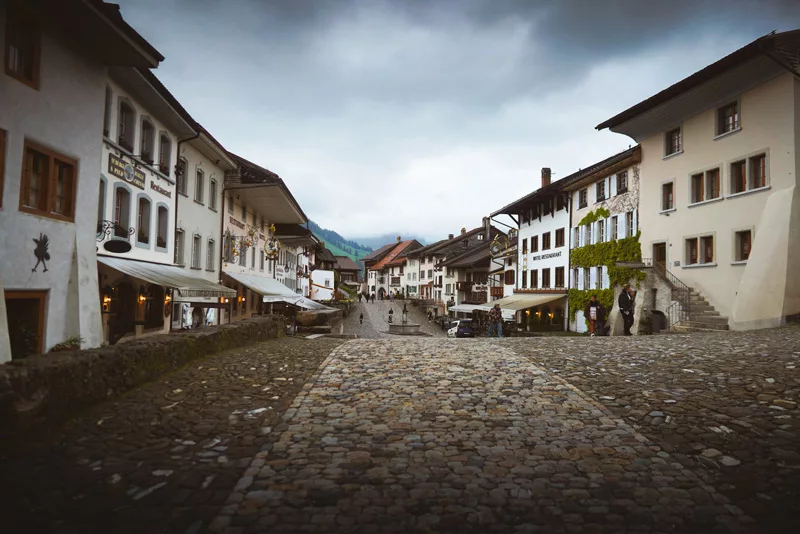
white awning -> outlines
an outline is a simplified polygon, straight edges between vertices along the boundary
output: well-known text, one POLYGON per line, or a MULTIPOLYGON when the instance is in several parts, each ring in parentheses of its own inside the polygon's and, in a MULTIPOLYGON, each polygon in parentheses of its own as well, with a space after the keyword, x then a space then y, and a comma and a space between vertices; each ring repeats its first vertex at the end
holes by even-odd
POLYGON ((497 303, 502 310, 509 310, 514 312, 555 301, 566 297, 566 294, 515 294, 511 296, 502 298, 495 301, 477 306, 480 309, 488 311, 497 303))
POLYGON ((223 272, 228 276, 257 293, 263 296, 278 296, 297 297, 298 295, 293 291, 276 279, 239 273, 223 272))
MULTIPOLYGON (((448 311, 451 311, 471 314, 474 310, 487 311, 492 308, 486 304, 459 304, 448 308, 448 311)), ((514 311, 506 309, 501 308, 502 314, 504 319, 510 320, 514 318, 514 311)))
POLYGON ((295 295, 293 296, 263 296, 263 302, 268 303, 279 302, 283 302, 307 309, 312 310, 331 310, 335 309, 299 295, 295 295))
POLYGON ((180 297, 225 297, 232 298, 236 296, 236 290, 228 288, 202 278, 194 276, 178 266, 143 262, 126 258, 103 256, 97 255, 97 261, 115 270, 141 280, 154 284, 177 290, 180 297))

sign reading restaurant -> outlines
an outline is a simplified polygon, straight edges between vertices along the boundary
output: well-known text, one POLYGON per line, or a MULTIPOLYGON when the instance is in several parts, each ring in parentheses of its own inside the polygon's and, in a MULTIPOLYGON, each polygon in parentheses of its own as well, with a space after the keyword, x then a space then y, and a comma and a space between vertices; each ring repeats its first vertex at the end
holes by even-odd
POLYGON ((144 172, 123 160, 111 152, 109 155, 108 168, 108 173, 122 179, 131 184, 141 189, 145 189, 145 176, 144 172))
POLYGON ((559 251, 555 253, 544 254, 537 256, 532 257, 531 260, 534 261, 542 260, 561 256, 561 251, 559 251))

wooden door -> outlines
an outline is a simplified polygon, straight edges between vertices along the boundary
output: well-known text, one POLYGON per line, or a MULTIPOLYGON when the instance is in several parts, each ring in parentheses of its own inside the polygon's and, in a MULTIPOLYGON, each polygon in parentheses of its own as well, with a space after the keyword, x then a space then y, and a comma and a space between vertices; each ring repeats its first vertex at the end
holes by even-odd
POLYGON ((666 243, 658 243, 653 245, 653 260, 655 265, 659 267, 663 270, 666 270, 667 266, 667 258, 666 243))

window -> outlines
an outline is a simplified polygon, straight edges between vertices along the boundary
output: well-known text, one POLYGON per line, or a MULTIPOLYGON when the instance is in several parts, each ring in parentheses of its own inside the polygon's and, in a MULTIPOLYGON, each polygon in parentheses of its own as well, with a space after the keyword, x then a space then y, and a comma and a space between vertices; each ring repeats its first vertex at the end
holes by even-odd
POLYGON ((541 278, 541 288, 546 289, 550 288, 550 273, 551 269, 549 268, 545 268, 547 269, 542 269, 541 278))
POLYGON ((714 262, 714 239, 711 235, 686 239, 686 265, 710 264, 714 262))
POLYGON ((552 233, 549 232, 542 234, 542 250, 549 250, 551 247, 551 234, 552 233))
POLYGON ((515 271, 513 270, 506 270, 504 274, 504 283, 507 285, 514 285, 515 281, 515 271))
POLYGON ((732 102, 722 107, 717 110, 717 135, 720 135, 734 131, 739 129, 740 125, 738 106, 738 102, 732 102))
POLYGON ((530 287, 533 289, 538 288, 538 282, 539 284, 538 275, 538 270, 534 269, 533 268, 530 272, 530 287))
POLYGON ((555 267, 555 288, 561 288, 565 287, 564 280, 565 267, 555 267))
POLYGON ((579 289, 579 269, 577 268, 573 268, 572 275, 572 287, 576 289, 579 289))
POLYGON ((584 228, 585 228, 585 234, 584 245, 588 245, 592 244, 592 226, 591 224, 587 224, 584 228))
POLYGON ((256 258, 255 251, 255 247, 254 250, 251 256, 251 268, 254 269, 255 269, 256 258))
POLYGON ((712 200, 720 197, 719 169, 714 169, 705 172, 696 174, 691 176, 691 203, 698 203, 707 200, 712 200))
MULTIPOLYGON (((167 242, 169 219, 168 210, 166 206, 160 205, 157 210, 157 221, 158 225, 157 230, 157 237, 156 246, 157 248, 166 249, 168 241, 167 242)), ((181 259, 183 256, 181 251, 181 253, 181 259)), ((166 253, 166 250, 162 251, 166 253)))
POLYGON ((229 195, 228 200, 228 212, 230 215, 234 215, 234 199, 233 195, 229 195))
POLYGON ((113 93, 110 87, 106 86, 105 97, 104 113, 103 132, 103 137, 108 138, 110 134, 110 128, 111 112, 113 104, 113 93))
POLYGON ((708 200, 719 198, 721 193, 720 188, 720 173, 719 169, 713 169, 705 172, 705 176, 706 184, 706 195, 708 200))
POLYGON ((248 249, 242 246, 240 250, 239 259, 239 265, 245 267, 247 264, 247 253, 248 249))
POLYGON ((243 203, 242 205, 242 221, 245 222, 246 222, 247 218, 247 209, 245 205, 243 203))
POLYGON ((731 193, 740 193, 747 190, 747 169, 745 160, 744 160, 731 163, 731 193))
POLYGON ((188 161, 184 157, 180 157, 178 163, 178 170, 176 178, 176 188, 179 193, 187 197, 187 179, 188 161))
POLYGON ((154 153, 155 131, 152 122, 148 119, 144 118, 142 122, 140 138, 140 151, 139 153, 142 160, 148 164, 152 164, 154 160, 154 153))
POLYGON ((195 197, 194 199, 196 202, 203 203, 204 191, 204 175, 203 170, 197 169, 196 174, 195 193, 195 197))
POLYGON ((627 171, 622 171, 617 174, 616 185, 616 193, 621 194, 627 192, 628 188, 628 178, 627 171))
POLYGON ((184 258, 184 248, 185 234, 183 230, 176 230, 175 237, 175 263, 181 266, 185 265, 184 258))
POLYGON ((428 277, 429 279, 433 279, 433 270, 430 269, 426 272, 428 273, 428 277))
POLYGON ((596 190, 596 202, 599 202, 605 200, 605 180, 601 180, 603 181, 598 182, 595 184, 596 190))
POLYGON ((627 237, 633 237, 635 234, 635 225, 634 212, 632 211, 626 213, 626 221, 627 237))
POLYGON ((743 231, 739 231, 735 233, 735 261, 740 262, 747 261, 749 258, 752 242, 752 230, 745 230, 743 231))
POLYGON ((0 207, 2 207, 3 203, 4 178, 5 160, 6 131, 0 129, 0 207))
POLYGON ((211 271, 215 271, 215 243, 213 239, 209 239, 207 245, 206 270, 211 271))
MULTIPOLYGON (((527 272, 523 270, 521 272, 521 288, 523 288, 523 289, 527 288, 527 272)), ((531 275, 533 276, 533 271, 531 271, 531 275)))
POLYGON ((583 277, 583 289, 586 290, 590 289, 591 277, 591 272, 590 268, 586 267, 588 268, 584 268, 583 277))
POLYGON ((532 236, 530 239, 531 248, 531 252, 537 252, 539 249, 539 240, 538 236, 532 236))
POLYGON ((261 272, 262 271, 264 270, 265 256, 264 251, 262 250, 260 250, 259 268, 261 272))
POLYGON ((40 36, 39 27, 34 17, 29 13, 23 12, 20 8, 9 5, 6 14, 5 43, 5 73, 23 83, 37 90, 39 82, 40 54, 40 36))
POLYGON ((749 189, 755 189, 767 186, 766 173, 766 155, 762 154, 749 159, 750 167, 750 174, 749 189))
POLYGON ((580 227, 576 227, 573 229, 573 233, 572 248, 577 248, 581 246, 580 243, 580 227))
MULTIPOLYGON (((98 228, 98 233, 100 233, 100 222, 105 219, 105 212, 106 182, 103 178, 99 182, 98 210, 97 216, 98 228)), ((0 181, 0 196, 2 193, 2 184, 0 181)), ((0 172, 2 172, 2 161, 0 161, 0 168, 0 172)), ((0 160, 2 159, 2 151, 0 151, 0 160)))
POLYGON ((159 137, 159 172, 168 176, 170 175, 171 153, 171 139, 166 133, 162 133, 159 137))
POLYGON ((579 191, 579 209, 581 209, 587 207, 588 203, 588 189, 583 189, 579 191))
POLYGON ((76 174, 76 163, 58 154, 38 146, 26 142, 24 149, 23 169, 21 182, 19 210, 26 212, 73 222, 75 214, 76 174))
POLYGON ((265 222, 263 218, 263 216, 260 220, 260 229, 263 233, 265 230, 265 222))
POLYGON ((603 243, 605 240, 605 220, 599 220, 601 221, 597 221, 597 243, 603 243))
POLYGON ((682 151, 682 137, 681 128, 679 127, 669 131, 665 135, 665 156, 667 156, 679 153, 682 151))
POLYGON ((668 211, 674 209, 674 182, 670 182, 662 184, 662 204, 661 211, 668 211))
POLYGON ((611 218, 610 229, 610 240, 616 240, 618 237, 618 216, 614 216, 611 218))
POLYGON ((131 196, 129 191, 123 187, 117 186, 115 190, 114 221, 115 225, 114 232, 115 237, 120 237, 128 239, 129 235, 128 233, 130 225, 131 196))
POLYGON ((523 255, 528 253, 528 242, 527 238, 522 240, 522 253, 523 255))
POLYGON ((210 180, 209 204, 209 208, 216 211, 217 207, 216 205, 217 193, 217 181, 213 179, 210 180))
POLYGON ((151 203, 146 197, 140 197, 138 201, 138 217, 137 242, 144 244, 149 244, 150 240, 150 235, 151 203))
POLYGON ((557 229, 555 233, 555 242, 556 240, 555 246, 556 248, 564 246, 565 232, 565 228, 560 228, 562 229, 557 229))
POLYGON ((135 114, 131 105, 124 101, 121 101, 119 105, 118 122, 118 143, 121 147, 130 152, 133 152, 133 144, 135 136, 135 114))
POLYGON ((201 236, 195 234, 193 237, 192 249, 191 262, 191 267, 195 269, 200 269, 201 240, 201 236))

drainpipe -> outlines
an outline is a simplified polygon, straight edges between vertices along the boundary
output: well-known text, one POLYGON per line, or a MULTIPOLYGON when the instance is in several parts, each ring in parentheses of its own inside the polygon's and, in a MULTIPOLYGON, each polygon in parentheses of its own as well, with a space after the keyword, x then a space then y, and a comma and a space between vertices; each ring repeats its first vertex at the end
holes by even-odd
MULTIPOLYGON (((177 169, 176 172, 176 183, 175 200, 174 217, 173 240, 173 249, 175 244, 175 236, 177 235, 178 223, 178 206, 180 195, 178 191, 178 182, 177 169)), ((177 143, 176 152, 176 162, 175 164, 176 170, 180 159, 180 148, 183 143, 196 139, 201 135, 198 131, 195 135, 185 139, 179 139, 177 143)), ((172 325, 173 323, 171 314, 170 316, 170 332, 173 330, 172 325)), ((184 169, 185 174, 189 169, 184 169)), ((182 316, 181 318, 181 324, 182 322, 182 316)))

